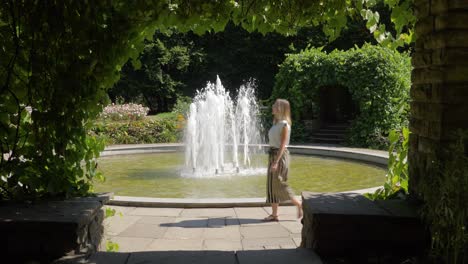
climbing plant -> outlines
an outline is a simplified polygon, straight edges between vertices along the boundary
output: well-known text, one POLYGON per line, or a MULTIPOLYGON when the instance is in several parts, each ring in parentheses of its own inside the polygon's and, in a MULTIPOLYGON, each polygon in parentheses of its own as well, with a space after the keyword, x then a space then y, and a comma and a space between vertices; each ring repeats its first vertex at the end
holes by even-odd
POLYGON ((419 181, 417 190, 423 201, 423 205, 421 211, 423 218, 431 231, 432 239, 431 253, 434 263, 468 263, 468 257, 468 159, 467 155, 468 151, 466 143, 468 139, 468 132, 459 130, 450 136, 454 143, 442 148, 436 153, 432 153, 433 160, 425 166, 430 166, 432 173, 424 175, 424 181, 419 181))
POLYGON ((388 151, 389 156, 388 161, 388 170, 385 179, 384 186, 379 188, 373 193, 368 193, 364 195, 371 200, 380 200, 396 198, 404 198, 408 193, 408 184, 409 180, 408 169, 408 161, 407 159, 409 143, 409 128, 403 128, 400 134, 396 129, 389 132, 389 139, 390 145, 388 151))
MULTIPOLYGON (((377 25, 375 12, 369 13, 376 1, 286 1, 274 0, 218 1, 152 0, 76 1, 72 0, 54 1, 27 1, 5 0, 0 3, 0 193, 1 199, 31 199, 50 196, 63 197, 88 194, 92 189, 92 179, 100 176, 96 171, 97 164, 95 160, 103 148, 103 144, 86 133, 92 119, 96 118, 107 103, 106 90, 119 80, 121 68, 129 58, 133 59, 135 68, 139 69, 138 56, 144 48, 144 39, 150 39, 157 29, 163 32, 174 26, 182 32, 190 30, 199 34, 208 30, 221 31, 230 19, 250 31, 256 30, 262 33, 276 31, 285 34, 293 34, 302 25, 323 25, 323 30, 330 39, 336 38, 346 23, 347 17, 364 14, 370 25, 377 25)), ((411 1, 386 1, 389 5, 400 6, 411 1)), ((394 7, 396 13, 408 13, 394 7)))
POLYGON ((407 124, 411 66, 409 56, 389 49, 377 46, 365 45, 361 48, 356 48, 346 51, 335 50, 328 54, 316 48, 307 49, 297 54, 290 54, 281 65, 271 98, 288 98, 292 105, 293 120, 300 124, 302 110, 311 108, 317 116, 319 111, 319 90, 331 85, 339 85, 347 88, 358 107, 358 115, 352 123, 347 140, 350 145, 357 146, 379 148, 386 147, 388 143, 383 140, 391 129, 399 129, 407 124))

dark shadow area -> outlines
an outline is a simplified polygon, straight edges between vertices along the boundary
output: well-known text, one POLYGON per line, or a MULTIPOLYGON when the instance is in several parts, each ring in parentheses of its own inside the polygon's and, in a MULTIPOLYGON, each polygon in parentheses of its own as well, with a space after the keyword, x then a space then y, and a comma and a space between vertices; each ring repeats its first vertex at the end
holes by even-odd
MULTIPOLYGON (((160 226, 165 227, 172 227, 195 228, 206 227, 209 228, 220 228, 226 226, 240 225, 247 224, 265 223, 262 218, 255 219, 253 218, 243 218, 217 217, 219 218, 200 219, 186 220, 175 223, 161 223, 160 226)), ((294 222, 297 220, 281 220, 280 218, 280 222, 294 222)))
POLYGON ((346 263, 419 263, 411 261, 425 254, 430 242, 430 236, 418 216, 417 212, 418 208, 404 200, 386 200, 372 201, 357 193, 313 193, 303 192, 303 204, 304 212, 302 236, 302 245, 313 250, 330 264, 346 263))
POLYGON ((325 86, 320 89, 319 97, 320 103, 320 118, 322 123, 343 123, 348 121, 354 119, 358 111, 356 103, 352 99, 351 95, 346 87, 335 85, 330 86, 325 86))
POLYGON ((103 238, 104 230, 102 223, 104 217, 103 204, 109 200, 109 194, 103 194, 96 197, 75 198, 63 201, 37 201, 33 203, 13 203, 0 205, 0 233, 2 237, 0 244, 1 263, 49 263, 53 260, 71 252, 94 252, 103 238))
POLYGON ((80 257, 70 258, 67 260, 63 259, 59 261, 54 262, 54 264, 123 264, 183 264, 187 263, 196 264, 282 264, 286 263, 303 264, 319 264, 323 263, 317 255, 311 250, 298 248, 296 249, 255 250, 237 251, 216 251, 212 250, 206 251, 159 251, 137 252, 124 253, 104 252, 100 252, 93 254, 90 258, 80 257))

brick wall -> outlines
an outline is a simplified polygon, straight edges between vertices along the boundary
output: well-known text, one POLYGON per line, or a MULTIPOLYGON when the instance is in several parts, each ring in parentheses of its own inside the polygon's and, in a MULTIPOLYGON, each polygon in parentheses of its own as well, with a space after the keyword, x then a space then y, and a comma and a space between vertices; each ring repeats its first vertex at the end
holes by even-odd
POLYGON ((409 157, 410 188, 413 193, 417 193, 417 183, 433 172, 432 154, 442 149, 450 143, 449 137, 457 128, 468 129, 468 0, 414 0, 417 20, 415 32, 417 36, 416 45, 412 60, 413 65, 411 95, 411 112, 410 127, 411 131, 409 157))

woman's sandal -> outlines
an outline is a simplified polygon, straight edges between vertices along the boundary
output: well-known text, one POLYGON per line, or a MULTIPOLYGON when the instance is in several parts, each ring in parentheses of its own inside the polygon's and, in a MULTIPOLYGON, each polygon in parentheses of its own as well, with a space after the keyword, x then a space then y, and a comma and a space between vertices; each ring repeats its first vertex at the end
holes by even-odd
POLYGON ((278 221, 278 216, 270 215, 269 216, 264 218, 263 221, 269 222, 270 221, 278 221))

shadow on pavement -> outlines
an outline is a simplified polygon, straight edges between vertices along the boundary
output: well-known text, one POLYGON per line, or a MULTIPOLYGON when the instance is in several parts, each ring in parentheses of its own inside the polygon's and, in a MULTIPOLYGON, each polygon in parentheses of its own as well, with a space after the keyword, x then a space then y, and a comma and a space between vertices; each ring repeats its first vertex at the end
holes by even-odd
POLYGON ((67 260, 62 260, 54 262, 54 264, 147 264, 184 264, 188 263, 195 264, 270 264, 283 264, 287 263, 302 264, 321 264, 322 262, 318 256, 313 251, 301 248, 295 249, 254 250, 240 251, 159 251, 137 252, 124 253, 114 252, 99 252, 93 255, 89 259, 81 258, 71 258, 67 260))
MULTIPOLYGON (((219 228, 227 226, 240 225, 248 224, 267 223, 261 218, 256 219, 252 218, 228 218, 221 217, 217 218, 201 219, 196 219, 184 220, 179 222, 173 223, 174 222, 166 223, 161 223, 160 226, 163 227, 173 227, 194 228, 206 227, 211 228, 219 228)), ((296 220, 281 220, 280 218, 280 222, 296 222, 296 220)))

